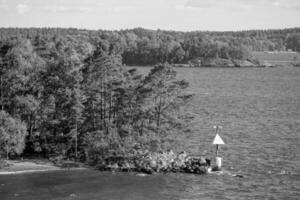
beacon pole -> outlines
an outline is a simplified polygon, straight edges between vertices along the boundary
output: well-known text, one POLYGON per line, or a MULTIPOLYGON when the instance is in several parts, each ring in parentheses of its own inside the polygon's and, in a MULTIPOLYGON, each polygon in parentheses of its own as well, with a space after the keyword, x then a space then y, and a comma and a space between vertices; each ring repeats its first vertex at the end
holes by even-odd
POLYGON ((218 156, 219 145, 223 145, 225 144, 221 137, 220 137, 218 133, 220 126, 214 126, 216 136, 215 137, 213 141, 213 144, 216 145, 216 169, 217 171, 221 170, 222 164, 222 158, 218 156))

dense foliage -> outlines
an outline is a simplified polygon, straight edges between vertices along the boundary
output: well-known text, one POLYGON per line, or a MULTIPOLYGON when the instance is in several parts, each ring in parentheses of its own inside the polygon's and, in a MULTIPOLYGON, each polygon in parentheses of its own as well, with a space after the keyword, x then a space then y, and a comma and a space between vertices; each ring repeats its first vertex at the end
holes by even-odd
POLYGON ((30 40, 35 51, 40 55, 47 56, 47 50, 55 47, 61 39, 70 44, 76 49, 80 59, 84 58, 93 51, 100 42, 102 43, 102 48, 108 52, 122 55, 123 63, 129 65, 151 65, 161 63, 188 63, 196 59, 204 63, 208 60, 219 58, 226 59, 245 59, 249 58, 251 51, 262 51, 289 50, 300 51, 299 46, 299 40, 300 28, 296 28, 277 30, 262 30, 231 32, 202 32, 198 31, 190 32, 166 31, 158 30, 156 31, 139 28, 129 30, 113 31, 107 31, 101 30, 97 31, 76 29, 44 28, 30 28, 26 29, 2 28, 0 31, 0 41, 3 45, 13 38, 24 38, 30 40))
POLYGON ((185 129, 185 112, 179 112, 182 106, 192 97, 184 94, 184 89, 188 86, 187 82, 177 80, 175 71, 167 64, 157 66, 146 76, 139 75, 136 70, 125 67, 121 62, 121 57, 114 49, 108 48, 106 43, 100 41, 92 48, 80 44, 82 48, 88 47, 83 50, 67 38, 57 36, 50 42, 43 43, 40 39, 33 41, 27 38, 18 37, 8 39, 0 45, 0 102, 1 114, 0 119, 5 120, 0 124, 1 130, 1 141, 5 148, 1 151, 11 155, 22 153, 26 142, 25 153, 41 153, 46 156, 52 154, 60 154, 66 156, 86 159, 102 157, 112 155, 119 155, 123 156, 135 153, 134 148, 153 151, 163 150, 171 147, 180 131, 185 129))
POLYGON ((7 159, 9 154, 21 154, 25 146, 25 138, 27 134, 26 125, 19 120, 20 119, 15 119, 10 116, 9 114, 4 111, 0 111, 0 151, 5 152, 7 159))
POLYGON ((248 58, 251 51, 266 51, 291 49, 299 52, 299 28, 279 30, 230 32, 193 32, 155 31, 138 28, 132 30, 110 31, 94 31, 73 29, 35 28, 26 29, 2 28, 0 32, 0 113, 0 131, 1 152, 8 155, 19 154, 25 149, 25 153, 59 154, 83 158, 100 157, 112 155, 126 155, 133 154, 140 149, 154 151, 170 148, 186 127, 186 114, 183 110, 183 106, 192 97, 184 94, 184 89, 188 86, 187 82, 177 80, 175 71, 167 64, 158 63, 187 63, 197 60, 204 63, 209 60, 219 58, 244 60, 248 58), (158 64, 148 75, 144 76, 138 74, 136 70, 127 68, 122 64, 133 65, 147 65, 158 64))

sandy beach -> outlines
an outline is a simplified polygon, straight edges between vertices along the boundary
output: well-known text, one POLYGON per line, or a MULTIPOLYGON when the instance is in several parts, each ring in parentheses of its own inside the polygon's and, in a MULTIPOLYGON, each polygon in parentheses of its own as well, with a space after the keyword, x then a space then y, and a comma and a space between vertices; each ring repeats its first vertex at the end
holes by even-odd
MULTIPOLYGON (((70 168, 64 168, 56 166, 51 162, 47 160, 6 160, 7 166, 0 169, 0 175, 15 174, 27 173, 38 172, 48 171, 63 170, 70 170, 70 168)), ((81 167, 79 168, 71 168, 74 169, 85 169, 81 167)))

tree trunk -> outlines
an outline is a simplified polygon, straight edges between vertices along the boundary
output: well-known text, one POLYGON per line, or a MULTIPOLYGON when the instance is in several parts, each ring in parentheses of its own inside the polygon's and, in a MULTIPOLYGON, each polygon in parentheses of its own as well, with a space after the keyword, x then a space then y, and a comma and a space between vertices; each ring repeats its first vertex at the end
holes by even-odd
POLYGON ((161 120, 160 121, 161 113, 161 97, 159 97, 159 103, 157 109, 157 135, 159 133, 161 120))
POLYGON ((3 81, 1 76, 0 81, 0 96, 1 106, 1 110, 3 110, 3 92, 2 87, 3 81))
POLYGON ((94 106, 94 102, 92 99, 92 121, 93 131, 97 130, 95 128, 95 115, 94 106))
POLYGON ((6 158, 8 161, 9 157, 9 146, 7 141, 6 143, 6 158))
POLYGON ((109 105, 108 118, 109 116, 109 123, 111 120, 112 106, 112 92, 110 92, 110 96, 109 105))
POLYGON ((101 87, 100 85, 101 89, 101 96, 100 100, 101 98, 100 107, 100 114, 101 124, 102 122, 101 126, 103 126, 103 117, 104 119, 103 114, 103 104, 104 100, 103 95, 104 95, 103 84, 103 80, 101 80, 101 87))
POLYGON ((29 118, 29 135, 31 138, 32 134, 32 126, 33 128, 32 124, 32 121, 33 115, 31 111, 29 118))
POLYGON ((78 129, 77 125, 77 121, 76 119, 75 126, 75 158, 77 161, 78 153, 78 133, 77 130, 78 132, 77 128, 78 129))

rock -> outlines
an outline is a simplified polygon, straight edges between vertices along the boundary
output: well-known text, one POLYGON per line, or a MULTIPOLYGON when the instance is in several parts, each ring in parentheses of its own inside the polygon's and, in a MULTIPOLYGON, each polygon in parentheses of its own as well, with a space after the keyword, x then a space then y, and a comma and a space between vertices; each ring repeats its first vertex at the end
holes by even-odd
POLYGON ((221 168, 217 167, 219 166, 214 166, 212 169, 212 171, 221 171, 221 168))
POLYGON ((254 63, 247 60, 233 60, 234 66, 237 67, 256 67, 258 66, 254 64, 254 63))
POLYGON ((200 158, 199 164, 203 166, 206 166, 207 164, 205 158, 201 157, 200 158))
POLYGON ((96 166, 97 169, 102 171, 106 169, 107 167, 106 163, 104 162, 106 161, 101 161, 97 163, 96 166))
POLYGON ((10 166, 13 164, 11 164, 5 160, 1 159, 0 160, 0 169, 3 168, 5 168, 10 166))
POLYGON ((133 171, 140 172, 148 174, 152 174, 156 172, 181 172, 202 174, 206 173, 208 168, 209 164, 205 158, 201 157, 189 157, 184 151, 176 155, 172 150, 167 152, 157 152, 151 153, 147 152, 144 154, 140 154, 130 158, 120 157, 110 157, 105 159, 101 161, 97 164, 97 168, 100 170, 123 171, 133 171))
POLYGON ((260 61, 259 66, 264 67, 276 67, 274 65, 266 61, 260 61))
POLYGON ((55 154, 55 156, 51 156, 50 155, 49 160, 55 164, 56 165, 62 165, 63 162, 65 158, 64 156, 60 155, 56 156, 55 154))
POLYGON ((157 163, 156 160, 151 160, 150 163, 150 167, 152 168, 156 168, 157 167, 157 163))
POLYGON ((211 160, 209 159, 205 159, 208 167, 212 166, 211 165, 211 160))
POLYGON ((111 164, 111 169, 115 171, 119 169, 119 165, 116 163, 112 165, 111 164))
POLYGON ((197 166, 196 168, 195 166, 194 173, 199 174, 203 174, 207 173, 207 169, 203 166, 197 166))

